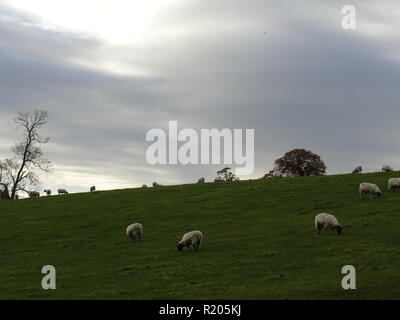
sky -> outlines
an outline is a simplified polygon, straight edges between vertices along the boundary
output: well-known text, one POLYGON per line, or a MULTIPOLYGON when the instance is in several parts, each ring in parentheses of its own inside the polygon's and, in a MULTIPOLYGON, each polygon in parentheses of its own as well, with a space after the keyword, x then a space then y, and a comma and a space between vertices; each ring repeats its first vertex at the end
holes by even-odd
POLYGON ((400 90, 400 3, 396 0, 375 1, 371 0, 354 1, 286 0, 275 1, 257 0, 151 0, 143 1, 67 0, 0 0, 0 159, 12 157, 11 145, 20 139, 22 132, 15 129, 14 116, 20 111, 47 110, 51 117, 41 133, 51 139, 42 149, 53 165, 52 173, 41 174, 41 188, 65 188, 72 192, 88 191, 92 184, 101 190, 136 187, 156 181, 164 185, 192 183, 202 176, 209 181, 215 177, 215 172, 223 166, 213 165, 149 165, 146 160, 146 151, 150 144, 146 139, 147 132, 152 128, 168 129, 168 121, 177 121, 179 128, 255 129, 255 168, 253 174, 242 179, 256 178, 273 168, 274 160, 293 148, 305 148, 319 154, 327 166, 327 174, 350 172, 356 165, 362 165, 365 171, 378 171, 385 162, 400 170, 400 133, 398 129, 400 90), (356 30, 343 30, 341 23, 343 18, 342 7, 349 4, 356 8, 356 30))

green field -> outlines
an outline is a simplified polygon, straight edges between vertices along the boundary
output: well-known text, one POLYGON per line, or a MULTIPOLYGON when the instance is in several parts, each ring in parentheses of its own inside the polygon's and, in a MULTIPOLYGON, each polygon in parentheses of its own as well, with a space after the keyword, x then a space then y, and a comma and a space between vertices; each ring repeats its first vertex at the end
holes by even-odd
POLYGON ((387 194, 387 179, 400 174, 373 173, 358 175, 341 175, 185 185, 142 189, 130 189, 0 202, 0 299, 400 299, 400 193, 387 194), (345 228, 340 236, 331 231, 318 236, 314 230, 314 216, 322 211, 335 215, 345 228), (184 233, 191 230, 202 230, 205 239, 200 250, 177 251, 176 244, 184 233), (346 290, 341 289, 341 267, 348 264, 355 265, 357 272, 357 290, 346 290), (382 198, 374 200, 359 200, 358 187, 360 182, 378 183, 383 192, 382 198), (57 271, 57 290, 43 290, 41 286, 43 265, 54 265, 57 271), (139 221, 145 226, 142 242, 129 242, 125 234, 126 225, 139 221))

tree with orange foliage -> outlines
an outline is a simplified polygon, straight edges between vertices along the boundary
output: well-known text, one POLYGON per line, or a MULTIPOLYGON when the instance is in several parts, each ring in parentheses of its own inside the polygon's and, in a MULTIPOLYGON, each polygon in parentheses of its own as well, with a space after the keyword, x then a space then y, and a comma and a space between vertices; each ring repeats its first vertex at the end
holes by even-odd
POLYGON ((308 150, 302 149, 294 149, 275 161, 275 170, 280 172, 288 176, 315 176, 324 175, 326 171, 326 167, 324 163, 321 159, 319 155, 315 154, 308 150))

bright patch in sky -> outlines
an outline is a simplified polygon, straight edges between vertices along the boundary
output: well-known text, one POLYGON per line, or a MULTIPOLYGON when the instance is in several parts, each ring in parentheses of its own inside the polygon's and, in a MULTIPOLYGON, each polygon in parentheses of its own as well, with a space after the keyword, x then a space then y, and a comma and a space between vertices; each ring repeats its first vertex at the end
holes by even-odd
POLYGON ((5 0, 8 5, 15 8, 32 14, 38 17, 42 20, 42 26, 51 29, 64 29, 70 31, 92 34, 104 40, 113 45, 127 45, 131 43, 137 43, 145 40, 147 31, 157 18, 157 14, 158 10, 164 7, 175 3, 180 0, 85 0, 69 0, 65 1, 45 0, 5 0))

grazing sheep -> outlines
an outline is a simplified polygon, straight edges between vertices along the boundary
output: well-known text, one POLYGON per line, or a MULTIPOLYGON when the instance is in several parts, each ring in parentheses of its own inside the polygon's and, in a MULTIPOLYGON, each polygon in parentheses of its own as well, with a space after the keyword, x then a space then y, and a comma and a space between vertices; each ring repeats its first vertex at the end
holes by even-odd
POLYGON ((45 191, 44 189, 44 194, 45 192, 47 196, 50 196, 52 192, 50 189, 46 189, 45 191))
POLYGON ((141 240, 141 236, 143 235, 143 228, 142 224, 138 223, 134 223, 134 224, 129 225, 126 230, 126 234, 128 238, 129 238, 133 241, 136 239, 141 240))
POLYGON ((270 170, 269 172, 264 175, 261 179, 280 178, 284 177, 283 176, 283 174, 279 171, 270 170))
POLYGON ((214 179, 214 182, 224 182, 226 181, 222 178, 217 177, 217 178, 214 179))
POLYGON ((392 178, 388 180, 388 186, 389 192, 395 192, 395 189, 400 189, 400 178, 392 178))
POLYGON ((239 177, 235 177, 234 180, 235 181, 240 181, 240 178, 239 177))
POLYGON ((358 167, 354 168, 352 172, 353 174, 357 174, 362 172, 362 167, 360 166, 356 166, 358 167))
POLYGON ((269 179, 273 177, 273 175, 274 171, 272 170, 271 170, 267 173, 261 178, 259 179, 269 179))
POLYGON ((153 188, 154 187, 162 186, 156 182, 153 182, 152 186, 153 184, 153 188))
POLYGON ((59 195, 62 194, 68 194, 68 191, 65 189, 58 189, 58 193, 59 195))
POLYGON ((315 228, 319 235, 322 229, 326 232, 327 229, 334 230, 336 230, 338 234, 341 234, 343 228, 338 222, 335 216, 327 213, 321 213, 315 216, 315 228))
POLYGON ((92 192, 96 191, 96 187, 95 186, 91 186, 90 188, 90 192, 92 192))
POLYGON ((147 188, 147 186, 148 185, 144 184, 143 183, 142 188, 147 188))
POLYGON ((359 192, 361 200, 362 199, 364 195, 370 194, 370 198, 372 198, 372 195, 377 195, 375 196, 380 197, 381 195, 381 191, 379 187, 375 184, 367 183, 361 183, 359 187, 359 192))
POLYGON ((201 231, 192 231, 183 235, 182 239, 181 240, 177 245, 178 250, 181 251, 186 247, 188 248, 193 245, 193 248, 198 249, 201 243, 202 243, 203 235, 201 231))
POLYGON ((274 170, 270 170, 269 172, 265 174, 263 178, 268 179, 273 177, 275 171, 274 170))
POLYGON ((282 173, 278 171, 274 171, 272 175, 273 178, 282 178, 283 176, 283 174, 282 173))
POLYGON ((28 194, 30 198, 39 197, 40 197, 40 193, 36 191, 29 191, 28 194))
POLYGON ((196 183, 205 183, 205 178, 203 177, 197 180, 199 181, 196 183))
POLYGON ((385 163, 382 167, 382 172, 384 172, 388 173, 394 171, 393 168, 386 164, 385 163))

